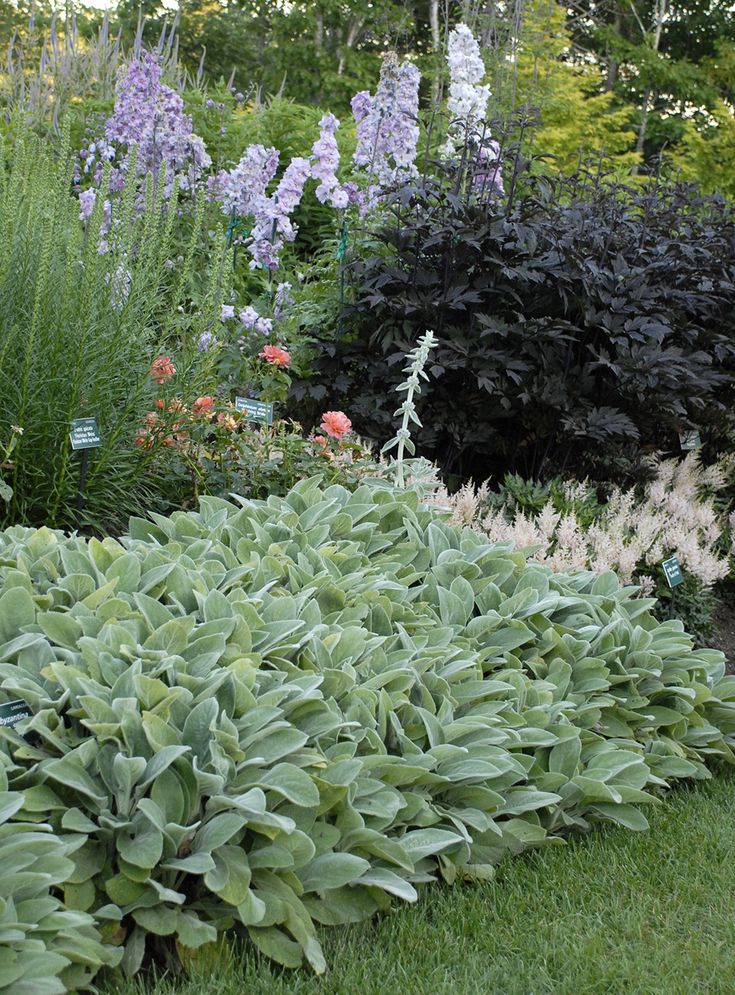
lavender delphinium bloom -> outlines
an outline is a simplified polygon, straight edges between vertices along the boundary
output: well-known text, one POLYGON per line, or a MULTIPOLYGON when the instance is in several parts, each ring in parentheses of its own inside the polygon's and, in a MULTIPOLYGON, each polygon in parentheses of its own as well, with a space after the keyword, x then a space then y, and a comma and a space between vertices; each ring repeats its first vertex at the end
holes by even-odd
POLYGON ((253 328, 260 317, 257 311, 252 306, 248 306, 241 311, 238 317, 240 321, 246 328, 251 329, 253 328))
POLYGON ((79 204, 80 210, 79 214, 80 220, 86 221, 91 217, 95 205, 97 193, 96 189, 90 188, 79 193, 79 204))
POLYGON ((207 330, 207 331, 202 332, 197 341, 197 350, 200 352, 206 352, 217 343, 217 339, 211 331, 207 330))
POLYGON ((282 282, 277 285, 274 303, 274 316, 277 318, 288 308, 295 302, 290 292, 292 288, 292 284, 288 282, 282 282))
POLYGON ((263 210, 267 199, 266 190, 277 170, 279 161, 279 152, 274 148, 266 148, 261 145, 250 145, 245 150, 238 164, 230 171, 221 171, 208 180, 210 195, 221 204, 223 212, 228 215, 243 217, 263 210))
POLYGON ((481 188, 483 192, 500 195, 504 194, 504 188, 502 175, 499 144, 494 140, 487 138, 482 138, 478 144, 472 167, 472 183, 477 188, 481 188))
POLYGON ((311 164, 306 158, 294 157, 286 169, 273 195, 255 213, 254 224, 248 248, 253 257, 251 269, 259 265, 272 270, 279 267, 279 253, 285 241, 293 241, 296 236, 296 229, 291 221, 291 215, 299 204, 302 197, 305 184, 311 173, 311 164))
POLYGON ((221 307, 220 317, 220 321, 224 322, 235 317, 235 309, 233 305, 229 305, 223 304, 221 307))
POLYGON ((171 196, 176 176, 182 189, 191 189, 204 171, 211 163, 202 139, 193 132, 192 118, 184 113, 184 105, 181 96, 162 82, 163 70, 155 54, 147 53, 140 58, 133 59, 119 73, 113 112, 106 122, 104 137, 91 144, 86 151, 85 172, 95 166, 95 180, 101 181, 103 163, 108 160, 114 163, 110 179, 110 190, 122 189, 130 165, 132 148, 136 147, 135 172, 141 178, 151 173, 155 182, 163 175, 163 197, 171 196))
POLYGON ((253 258, 250 267, 262 266, 268 269, 276 269, 279 264, 279 253, 284 241, 293 241, 296 232, 289 217, 300 201, 305 183, 312 171, 309 161, 300 157, 294 158, 285 171, 274 194, 268 196, 266 191, 278 168, 279 156, 276 149, 251 144, 246 150, 237 166, 231 171, 222 171, 209 180, 210 196, 221 204, 224 213, 234 218, 251 218, 252 226, 250 233, 241 237, 253 258))
POLYGON ((378 86, 374 99, 366 90, 356 94, 351 103, 357 131, 357 146, 353 159, 355 165, 365 169, 375 181, 366 192, 367 202, 373 201, 379 193, 379 188, 386 188, 415 174, 415 163, 419 133, 418 120, 418 95, 420 72, 411 62, 400 63, 394 53, 390 53, 383 62, 378 86))
POLYGON ((335 133, 341 122, 332 114, 325 114, 320 121, 320 135, 311 148, 314 159, 311 174, 312 178, 318 181, 316 192, 317 199, 322 203, 328 203, 336 209, 342 209, 348 206, 349 198, 347 194, 340 186, 336 174, 340 159, 335 133))

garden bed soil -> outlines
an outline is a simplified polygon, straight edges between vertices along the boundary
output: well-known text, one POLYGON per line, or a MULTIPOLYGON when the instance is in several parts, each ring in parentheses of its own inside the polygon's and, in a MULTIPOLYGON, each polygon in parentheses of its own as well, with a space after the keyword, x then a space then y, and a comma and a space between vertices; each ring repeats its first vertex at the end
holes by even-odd
POLYGON ((727 658, 727 671, 735 674, 735 598, 725 598, 721 603, 715 614, 715 620, 717 631, 712 641, 712 645, 723 652, 727 658))

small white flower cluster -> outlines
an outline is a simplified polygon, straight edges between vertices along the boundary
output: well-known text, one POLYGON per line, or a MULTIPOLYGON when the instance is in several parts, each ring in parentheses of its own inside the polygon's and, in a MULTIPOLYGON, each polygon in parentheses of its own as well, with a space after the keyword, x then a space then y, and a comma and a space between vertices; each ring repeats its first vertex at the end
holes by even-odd
POLYGON ((447 108, 451 118, 463 127, 472 126, 484 121, 490 92, 489 86, 482 83, 486 70, 477 41, 468 27, 464 24, 459 24, 449 33, 447 61, 450 74, 450 82, 447 108))
MULTIPOLYGON (((444 491, 435 494, 431 502, 441 507, 451 507, 453 523, 469 525, 485 534, 493 541, 510 541, 518 548, 536 547, 530 558, 544 563, 557 572, 588 570, 599 573, 614 569, 624 582, 636 582, 644 593, 650 593, 656 585, 648 572, 669 556, 676 555, 682 567, 705 587, 710 587, 729 573, 729 559, 718 550, 718 543, 727 524, 705 492, 714 492, 725 487, 733 460, 728 457, 708 468, 702 467, 695 451, 682 460, 655 461, 656 476, 639 495, 635 490, 614 490, 599 517, 587 529, 582 526, 573 512, 564 514, 555 510, 550 500, 537 515, 516 511, 511 519, 503 508, 482 515, 482 505, 489 492, 486 484, 477 490, 471 482, 451 497, 444 491)), ((580 500, 592 493, 592 487, 574 482, 568 486, 567 498, 580 500)), ((730 525, 735 530, 735 511, 730 518, 730 525)))

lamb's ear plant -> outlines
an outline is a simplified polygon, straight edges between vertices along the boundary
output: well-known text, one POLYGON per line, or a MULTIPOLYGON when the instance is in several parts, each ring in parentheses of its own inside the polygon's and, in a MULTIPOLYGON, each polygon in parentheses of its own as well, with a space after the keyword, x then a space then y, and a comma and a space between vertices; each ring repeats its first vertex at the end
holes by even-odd
POLYGON ((411 455, 415 455, 415 445, 411 439, 410 430, 411 422, 421 428, 422 424, 416 412, 414 397, 421 393, 420 379, 429 380, 425 368, 430 351, 439 343, 433 331, 429 330, 419 338, 417 346, 407 354, 408 363, 403 370, 409 377, 397 387, 395 391, 406 394, 404 401, 394 413, 394 417, 401 417, 401 423, 394 437, 383 446, 381 453, 385 454, 396 448, 395 464, 396 484, 403 489, 405 485, 405 455, 406 449, 411 455))
POLYGON ((52 832, 50 826, 36 820, 26 821, 18 814, 27 802, 23 791, 9 791, 3 761, 8 762, 0 753, 0 992, 10 995, 59 995, 70 990, 87 989, 100 967, 118 964, 122 952, 119 947, 105 946, 91 914, 66 908, 56 892, 75 872, 74 854, 85 844, 85 836, 65 834, 63 839, 52 832))
MULTIPOLYGON (((132 205, 136 192, 130 187, 114 200, 112 221, 106 216, 105 191, 101 189, 91 218, 81 221, 79 200, 72 191, 73 162, 68 145, 53 156, 28 134, 18 141, 10 157, 7 145, 1 150, 5 161, 0 173, 0 439, 8 438, 17 425, 11 467, 2 470, 5 500, 0 501, 0 522, 25 522, 68 527, 76 525, 80 455, 71 451, 69 433, 73 418, 95 416, 103 445, 91 452, 82 523, 92 528, 123 526, 128 515, 142 506, 156 506, 155 481, 149 470, 155 453, 135 445, 136 430, 154 401, 157 386, 147 374, 153 358, 161 351, 175 351, 179 378, 165 387, 169 394, 197 390, 197 373, 178 360, 178 350, 197 356, 193 343, 215 313, 216 280, 206 277, 200 309, 190 307, 190 290, 170 267, 177 254, 178 206, 149 194, 144 211, 132 205)), ((202 231, 201 211, 191 222, 202 231)))
MULTIPOLYGON (((128 537, 103 541, 17 527, 0 534, 0 705, 21 697, 33 713, 14 728, 0 724, 0 759, 7 773, 11 825, 44 823, 72 847, 57 879, 66 909, 93 915, 105 940, 124 948, 120 968, 131 975, 152 958, 166 964, 235 931, 283 966, 326 967, 314 924, 343 925, 389 909, 393 900, 414 901, 423 882, 488 879, 502 858, 605 820, 644 830, 642 808, 677 778, 708 777, 707 763, 732 760, 735 741, 735 677, 726 677, 722 653, 695 649, 679 622, 656 623, 648 602, 609 574, 555 575, 511 548, 437 520, 413 490, 366 484, 354 492, 304 479, 284 497, 257 501, 202 498, 200 512, 132 520, 128 537)), ((10 941, 0 928, 0 970, 10 941)), ((92 935, 90 957, 102 957, 92 935)))

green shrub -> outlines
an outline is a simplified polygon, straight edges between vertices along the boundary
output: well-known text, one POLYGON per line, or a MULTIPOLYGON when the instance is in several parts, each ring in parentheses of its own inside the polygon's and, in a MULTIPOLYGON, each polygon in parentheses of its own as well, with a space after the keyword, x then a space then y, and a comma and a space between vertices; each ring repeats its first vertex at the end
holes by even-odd
POLYGON ((447 525, 419 505, 417 495, 374 483, 350 492, 311 479, 268 501, 201 499, 201 512, 132 520, 128 538, 101 541, 15 527, 0 536, 0 695, 26 699, 34 714, 14 729, 0 729, 11 790, 25 791, 20 819, 48 819, 56 831, 83 839, 63 893, 68 907, 92 913, 125 948, 121 967, 131 974, 150 956, 170 962, 171 953, 208 944, 223 930, 238 928, 266 955, 287 966, 325 967, 313 922, 340 925, 388 908, 393 896, 411 901, 422 882, 489 877, 500 858, 604 819, 642 830, 647 824, 639 809, 675 778, 706 777, 705 759, 732 759, 735 740, 735 678, 725 676, 721 653, 696 649, 677 621, 658 624, 633 588, 621 588, 613 574, 560 576, 470 531, 447 525))

